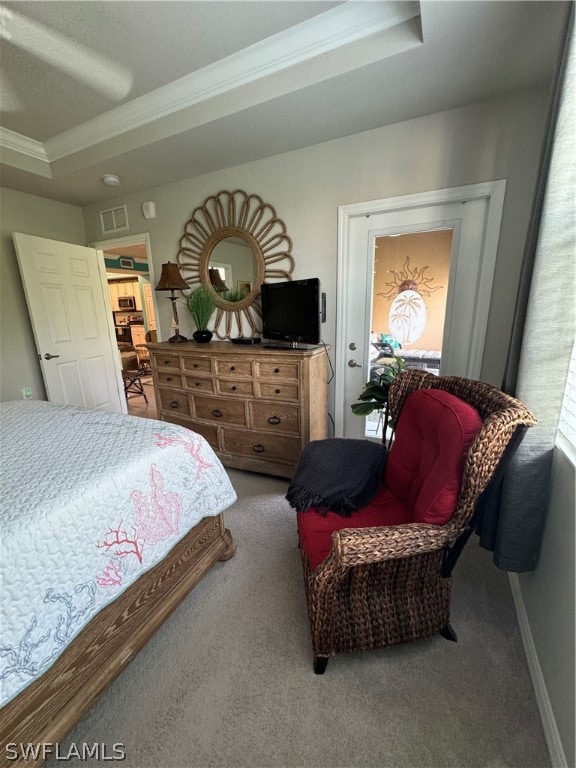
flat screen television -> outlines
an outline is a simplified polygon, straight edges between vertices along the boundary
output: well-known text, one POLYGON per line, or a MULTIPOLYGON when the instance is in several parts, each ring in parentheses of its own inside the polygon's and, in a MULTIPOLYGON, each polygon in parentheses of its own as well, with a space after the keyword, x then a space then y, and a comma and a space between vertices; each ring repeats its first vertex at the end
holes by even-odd
POLYGON ((299 344, 318 345, 321 341, 322 297, 319 278, 272 283, 262 283, 261 290, 263 336, 265 340, 287 343, 294 347, 299 344))

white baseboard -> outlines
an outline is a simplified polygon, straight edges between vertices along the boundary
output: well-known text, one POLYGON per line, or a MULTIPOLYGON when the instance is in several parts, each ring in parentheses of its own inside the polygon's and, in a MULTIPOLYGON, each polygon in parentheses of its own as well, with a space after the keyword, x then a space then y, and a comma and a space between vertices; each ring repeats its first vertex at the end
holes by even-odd
POLYGON ((533 639, 517 573, 508 573, 509 579, 522 639, 530 673, 535 692, 547 744, 553 768, 568 768, 567 762, 540 664, 533 639))

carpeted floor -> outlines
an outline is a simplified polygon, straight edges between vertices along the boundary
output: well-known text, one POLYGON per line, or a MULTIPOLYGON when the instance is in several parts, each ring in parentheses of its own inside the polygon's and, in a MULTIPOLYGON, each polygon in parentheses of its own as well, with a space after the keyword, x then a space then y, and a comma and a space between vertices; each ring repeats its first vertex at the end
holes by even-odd
POLYGON ((61 753, 70 742, 125 744, 125 766, 136 768, 468 768, 548 768, 550 763, 517 625, 507 576, 492 566, 490 556, 470 541, 456 569, 452 621, 460 641, 454 644, 439 637, 406 646, 335 657, 323 676, 314 676, 293 511, 284 499, 288 481, 233 470, 229 472, 240 499, 224 516, 238 546, 234 559, 216 565, 67 738, 61 753))

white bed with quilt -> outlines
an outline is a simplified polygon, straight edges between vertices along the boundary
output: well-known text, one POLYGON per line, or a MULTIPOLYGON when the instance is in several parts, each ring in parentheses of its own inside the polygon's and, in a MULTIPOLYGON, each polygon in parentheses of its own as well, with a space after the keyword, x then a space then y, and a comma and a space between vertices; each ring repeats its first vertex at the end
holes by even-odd
POLYGON ((106 685, 114 678, 214 562, 232 556, 235 547, 220 514, 236 500, 235 492, 219 460, 203 437, 182 427, 169 423, 36 401, 0 403, 2 498, 1 502, 0 697, 3 741, 55 741, 69 729, 106 685), (88 695, 80 683, 85 676, 93 690, 88 695))

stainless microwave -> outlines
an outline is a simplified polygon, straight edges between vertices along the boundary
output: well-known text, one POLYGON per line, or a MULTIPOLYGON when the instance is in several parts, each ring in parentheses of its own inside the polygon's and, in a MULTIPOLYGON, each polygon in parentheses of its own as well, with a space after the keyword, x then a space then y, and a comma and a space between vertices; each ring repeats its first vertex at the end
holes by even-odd
POLYGON ((118 306, 120 310, 136 310, 136 305, 134 296, 123 296, 118 298, 118 306))

